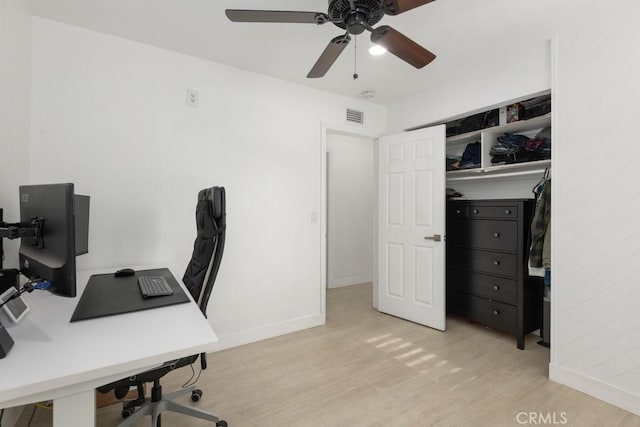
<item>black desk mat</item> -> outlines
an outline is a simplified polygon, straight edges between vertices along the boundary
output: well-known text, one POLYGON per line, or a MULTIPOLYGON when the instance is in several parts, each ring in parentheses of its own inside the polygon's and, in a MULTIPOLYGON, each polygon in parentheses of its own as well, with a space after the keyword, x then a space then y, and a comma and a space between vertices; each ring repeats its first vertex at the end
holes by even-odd
POLYGON ((96 275, 91 276, 71 318, 70 322, 126 313, 150 309, 189 302, 189 298, 168 269, 157 269, 136 271, 135 275, 126 277, 114 277, 113 273, 96 275), (137 281, 137 276, 163 276, 174 292, 173 295, 167 296, 155 297, 143 299, 137 281))

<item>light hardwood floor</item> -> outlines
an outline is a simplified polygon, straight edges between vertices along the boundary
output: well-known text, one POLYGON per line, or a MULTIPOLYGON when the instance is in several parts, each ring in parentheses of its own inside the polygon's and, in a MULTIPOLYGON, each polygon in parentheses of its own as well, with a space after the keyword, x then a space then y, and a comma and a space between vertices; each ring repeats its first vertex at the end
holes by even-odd
MULTIPOLYGON (((639 417, 547 379, 549 351, 537 345, 535 336, 528 336, 525 351, 517 350, 515 338, 454 317, 447 318, 447 332, 443 333, 377 312, 371 307, 372 289, 370 283, 329 290, 327 297, 327 325, 208 355, 209 368, 203 372, 198 383, 204 392, 202 400, 194 405, 221 415, 232 427, 271 426, 510 426, 533 425, 600 426, 640 426, 639 417)), ((98 409, 98 426, 115 426, 120 420, 120 404, 98 409)), ((193 427, 212 424, 169 413, 163 416, 163 426, 193 427)), ((187 368, 174 373, 164 383, 165 393, 178 388, 191 376, 187 368)), ((51 414, 47 410, 37 409, 31 426, 47 426, 51 424, 51 414)), ((29 408, 20 420, 25 426, 31 413, 29 408)), ((136 426, 149 426, 148 417, 136 426)))

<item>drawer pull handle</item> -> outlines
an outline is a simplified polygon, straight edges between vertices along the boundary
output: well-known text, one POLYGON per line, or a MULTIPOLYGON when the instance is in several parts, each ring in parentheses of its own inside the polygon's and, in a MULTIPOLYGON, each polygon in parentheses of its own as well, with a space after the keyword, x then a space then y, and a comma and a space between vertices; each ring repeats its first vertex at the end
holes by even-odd
POLYGON ((500 287, 498 285, 494 285, 493 288, 494 291, 496 291, 500 290, 500 287))
POLYGON ((500 237, 500 233, 496 232, 494 232, 493 235, 494 238, 496 238, 500 237))
POLYGON ((496 266, 500 265, 500 261, 496 260, 495 261, 494 259, 493 264, 496 266))
POLYGON ((480 212, 476 209, 474 209, 473 212, 474 214, 478 214, 480 212))
POLYGON ((503 212, 508 215, 511 214, 511 210, 507 209, 503 212))
POLYGON ((457 215, 461 214, 461 210, 459 209, 458 209, 456 210, 456 214, 459 214, 457 215))
POLYGON ((498 316, 500 313, 500 311, 496 309, 494 309, 492 313, 493 313, 494 316, 498 316))

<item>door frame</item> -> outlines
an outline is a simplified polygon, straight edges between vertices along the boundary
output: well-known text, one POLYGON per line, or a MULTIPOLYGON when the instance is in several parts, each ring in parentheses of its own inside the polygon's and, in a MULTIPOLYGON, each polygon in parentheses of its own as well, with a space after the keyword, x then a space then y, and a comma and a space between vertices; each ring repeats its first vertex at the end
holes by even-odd
MULTIPOLYGON (((321 244, 320 251, 321 256, 320 271, 320 302, 322 322, 326 324, 326 303, 327 273, 327 237, 328 229, 327 206, 327 133, 332 133, 359 138, 372 139, 374 146, 374 177, 377 177, 378 169, 377 163, 378 161, 378 139, 380 134, 365 128, 354 125, 329 123, 330 122, 321 121, 321 148, 320 152, 321 166, 321 171, 320 182, 321 186, 320 197, 320 240, 321 244)), ((377 243, 377 208, 374 208, 374 243, 373 254, 374 258, 373 263, 373 307, 377 309, 377 243)), ((377 192, 378 186, 377 179, 374 179, 374 206, 377 207, 377 192)))

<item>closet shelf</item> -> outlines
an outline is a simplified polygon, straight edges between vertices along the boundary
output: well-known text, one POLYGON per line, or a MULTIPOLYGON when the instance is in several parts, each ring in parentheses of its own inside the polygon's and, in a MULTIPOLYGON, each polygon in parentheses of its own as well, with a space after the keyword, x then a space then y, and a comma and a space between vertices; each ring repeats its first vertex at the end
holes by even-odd
POLYGON ((466 144, 480 140, 480 168, 449 171, 446 175, 447 181, 473 180, 491 178, 495 179, 528 175, 533 175, 543 172, 546 167, 551 167, 551 160, 539 160, 523 163, 518 163, 503 165, 492 165, 491 148, 503 134, 508 133, 521 134, 532 137, 545 127, 551 125, 551 113, 542 116, 496 126, 447 138, 446 152, 448 156, 462 156, 467 148, 466 144))
POLYGON ((446 138, 447 144, 456 144, 476 140, 480 140, 482 133, 487 131, 500 134, 505 133, 515 133, 527 130, 544 127, 550 125, 551 121, 551 113, 533 118, 527 120, 523 120, 474 131, 461 134, 446 138))
POLYGON ((527 130, 538 128, 542 128, 551 124, 551 113, 548 114, 525 120, 518 121, 485 129, 485 130, 494 131, 500 133, 515 133, 527 130))
POLYGON ((543 173, 545 169, 551 166, 551 160, 541 160, 529 162, 494 166, 485 168, 481 168, 465 170, 449 171, 446 177, 447 181, 457 181, 496 178, 501 178, 534 175, 543 173))

